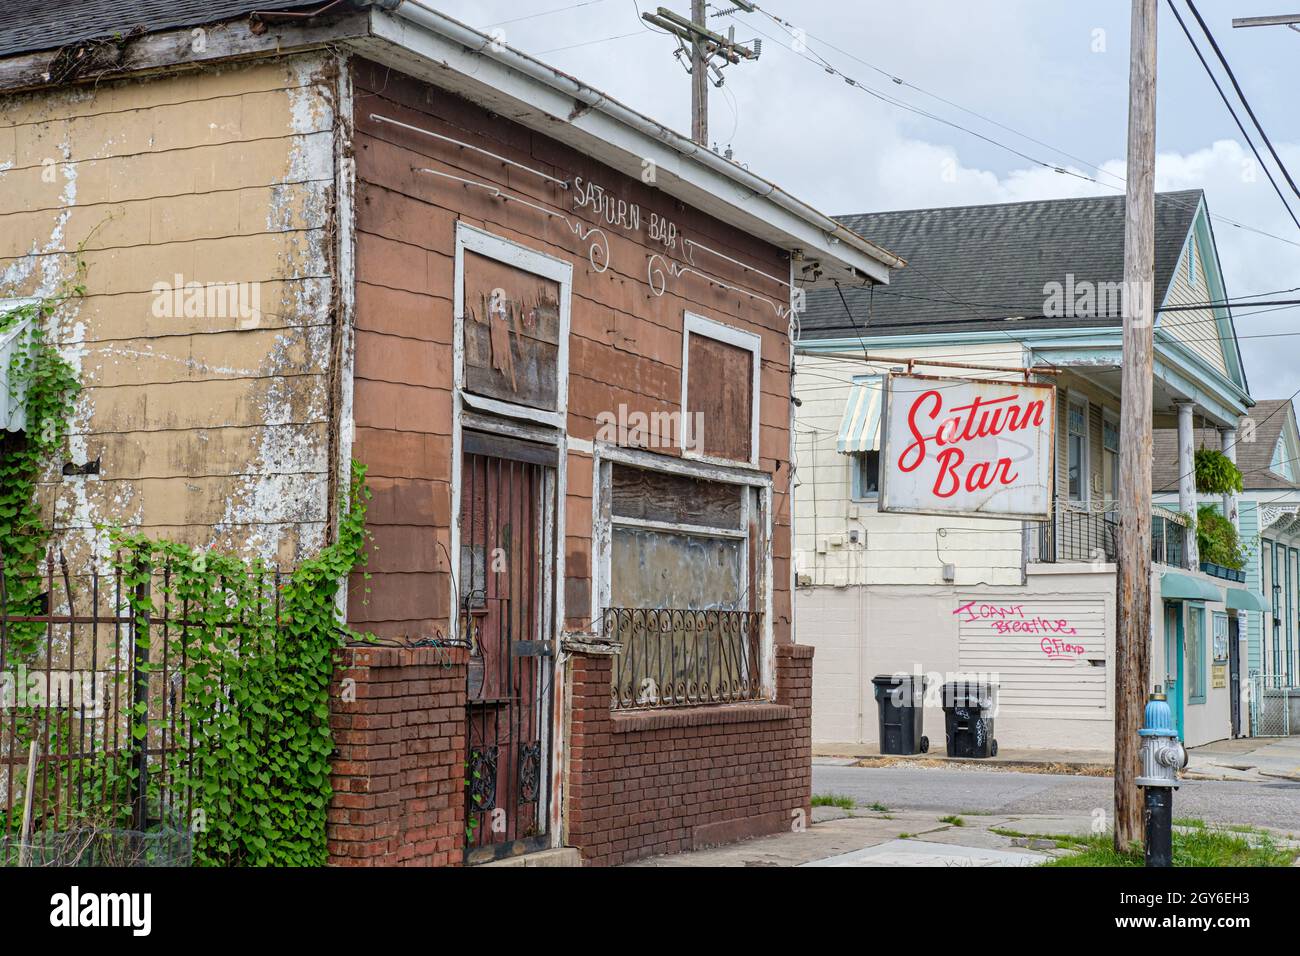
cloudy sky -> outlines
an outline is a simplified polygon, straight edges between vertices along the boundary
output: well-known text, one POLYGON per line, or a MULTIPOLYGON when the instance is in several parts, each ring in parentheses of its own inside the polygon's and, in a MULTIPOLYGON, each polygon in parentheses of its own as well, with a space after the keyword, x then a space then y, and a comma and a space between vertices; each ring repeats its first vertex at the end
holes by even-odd
MULTIPOLYGON (((1124 0, 939 0, 836 2, 825 0, 763 0, 762 10, 789 23, 785 27, 762 13, 725 13, 733 3, 710 4, 710 27, 744 41, 762 38, 761 59, 728 68, 724 88, 711 90, 710 138, 755 171, 830 214, 1123 192, 1130 4, 1124 0), (970 130, 959 129, 854 88, 816 63, 818 57, 872 90, 970 130), (1026 157, 1083 174, 1106 185, 1051 170, 1026 157)), ((1254 159, 1165 3, 1160 4, 1157 189, 1204 188, 1213 220, 1230 297, 1300 287, 1300 233, 1254 159)), ((437 6, 478 29, 500 29, 505 41, 581 78, 680 130, 690 132, 689 79, 673 55, 675 40, 648 28, 638 17, 658 0, 444 0, 437 6)), ((1273 144, 1300 183, 1300 112, 1294 104, 1300 81, 1300 34, 1285 27, 1232 29, 1231 17, 1293 12, 1282 0, 1196 0, 1273 144)), ((1270 399, 1300 390, 1300 324, 1300 307, 1250 315, 1242 307, 1236 321, 1253 395, 1270 399)), ((1213 66, 1213 54, 1179 0, 1183 16, 1213 66)), ((687 0, 662 0, 665 5, 685 15, 687 0)), ((1289 193, 1299 216, 1300 199, 1289 193)))

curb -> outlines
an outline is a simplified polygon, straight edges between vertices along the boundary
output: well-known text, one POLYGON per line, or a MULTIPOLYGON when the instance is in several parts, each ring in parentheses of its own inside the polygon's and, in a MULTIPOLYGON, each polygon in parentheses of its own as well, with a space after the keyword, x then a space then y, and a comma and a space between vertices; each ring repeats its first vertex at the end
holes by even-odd
POLYGON ((924 761, 931 761, 942 764, 979 766, 994 769, 1026 770, 1045 774, 1109 776, 1113 774, 1113 765, 1084 762, 1060 761, 1045 761, 1013 759, 949 757, 937 757, 924 754, 912 755, 877 755, 855 758, 852 766, 865 768, 878 767, 896 761, 893 765, 903 766, 909 763, 919 764, 923 769, 938 769, 925 766, 924 761))

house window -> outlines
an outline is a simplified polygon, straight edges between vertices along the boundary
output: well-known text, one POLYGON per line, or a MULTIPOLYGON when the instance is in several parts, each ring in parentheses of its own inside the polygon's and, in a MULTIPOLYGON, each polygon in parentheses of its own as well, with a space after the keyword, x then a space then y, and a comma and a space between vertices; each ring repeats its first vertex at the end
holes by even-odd
POLYGON ((682 462, 630 449, 603 449, 597 475, 597 552, 604 555, 597 568, 598 625, 602 633, 620 646, 613 665, 613 709, 624 710, 725 703, 765 699, 767 691, 762 674, 771 568, 769 514, 771 486, 717 466, 682 462))
POLYGON ((1292 460, 1287 456, 1285 448, 1285 436, 1280 436, 1274 448, 1270 466, 1271 471, 1289 481, 1295 481, 1295 473, 1292 460))
POLYGON ((1068 497, 1071 502, 1086 503, 1088 496, 1088 401, 1072 399, 1068 402, 1067 423, 1067 467, 1068 497))
POLYGON ((879 484, 880 454, 879 450, 870 450, 863 452, 855 453, 852 458, 853 476, 852 497, 859 500, 877 500, 879 495, 879 484))
POLYGON ((1120 432, 1118 422, 1108 414, 1103 417, 1102 435, 1103 457, 1103 482, 1105 499, 1111 506, 1118 498, 1120 432))
POLYGON ((476 410, 536 421, 560 428, 567 423, 567 369, 572 273, 571 264, 461 222, 456 229, 455 290, 455 313, 461 347, 456 373, 460 400, 476 410))
POLYGON ((1204 703, 1206 698, 1205 661, 1205 607, 1194 604, 1188 607, 1188 627, 1185 650, 1186 662, 1186 675, 1189 703, 1204 703))
POLYGON ((687 420, 681 429, 683 455, 687 457, 756 466, 758 462, 759 426, 759 386, 761 363, 761 340, 759 336, 686 312, 684 321, 682 391, 681 406, 687 420))

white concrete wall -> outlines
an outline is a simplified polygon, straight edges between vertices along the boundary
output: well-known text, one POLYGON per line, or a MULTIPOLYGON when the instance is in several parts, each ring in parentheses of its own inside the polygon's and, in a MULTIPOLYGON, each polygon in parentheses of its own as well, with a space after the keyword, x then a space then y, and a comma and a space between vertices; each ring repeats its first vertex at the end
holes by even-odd
MULTIPOLYGON (((941 681, 996 666, 1002 686, 994 731, 1001 748, 1044 748, 1110 751, 1113 746, 1115 595, 1114 565, 1032 565, 1024 586, 908 586, 800 587, 795 594, 801 641, 817 647, 813 679, 813 741, 817 745, 878 746, 878 719, 871 678, 878 674, 939 672, 941 681), (1008 635, 980 637, 960 628, 958 609, 971 599, 1005 606, 1022 605, 1027 616, 1059 616, 1078 628, 1080 636, 1062 638, 1088 648, 1078 659, 1051 660, 1037 648, 1038 634, 1029 639, 1008 635), (989 657, 986 646, 997 639, 1015 643, 1001 657, 989 657), (1100 667, 1091 664, 1099 651, 1105 656, 1100 667), (1087 637, 1099 629, 1100 640, 1087 637)), ((1206 603, 1206 703, 1186 703, 1187 681, 1183 683, 1186 743, 1191 747, 1230 735, 1230 688, 1212 688, 1212 614, 1225 606, 1206 603)), ((1151 671, 1152 683, 1162 683, 1165 672, 1163 603, 1159 583, 1163 568, 1153 574, 1151 671)), ((934 752, 945 748, 942 702, 931 696, 923 721, 934 752)))

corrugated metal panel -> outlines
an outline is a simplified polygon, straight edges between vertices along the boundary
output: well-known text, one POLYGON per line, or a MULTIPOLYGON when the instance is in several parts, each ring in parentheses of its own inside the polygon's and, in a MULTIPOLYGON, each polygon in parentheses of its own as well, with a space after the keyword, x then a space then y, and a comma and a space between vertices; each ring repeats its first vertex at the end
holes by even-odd
POLYGON ((1099 598, 1062 599, 1054 598, 1012 603, 1000 598, 985 599, 967 596, 958 603, 959 669, 964 673, 997 674, 1000 706, 1079 708, 1106 706, 1108 667, 1092 665, 1091 661, 1106 661, 1105 602, 1099 598))

